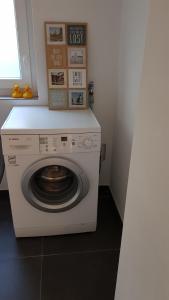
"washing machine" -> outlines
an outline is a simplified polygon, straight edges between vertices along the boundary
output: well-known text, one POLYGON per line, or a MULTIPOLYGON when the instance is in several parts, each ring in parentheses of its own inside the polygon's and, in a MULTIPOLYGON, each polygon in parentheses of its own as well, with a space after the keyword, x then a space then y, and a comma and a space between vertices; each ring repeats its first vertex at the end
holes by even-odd
POLYGON ((95 231, 97 224, 98 189, 100 149, 101 141, 101 130, 100 126, 91 110, 69 111, 51 111, 46 107, 14 107, 1 129, 2 141, 10 199, 13 221, 16 237, 53 235, 95 231))

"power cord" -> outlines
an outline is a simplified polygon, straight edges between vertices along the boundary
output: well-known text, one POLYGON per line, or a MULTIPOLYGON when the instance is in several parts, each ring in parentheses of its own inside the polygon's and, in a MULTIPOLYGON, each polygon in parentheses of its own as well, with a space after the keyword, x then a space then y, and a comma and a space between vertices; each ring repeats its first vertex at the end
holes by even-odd
POLYGON ((1 137, 0 138, 0 184, 1 182, 3 177, 5 166, 3 154, 2 150, 2 146, 1 137))

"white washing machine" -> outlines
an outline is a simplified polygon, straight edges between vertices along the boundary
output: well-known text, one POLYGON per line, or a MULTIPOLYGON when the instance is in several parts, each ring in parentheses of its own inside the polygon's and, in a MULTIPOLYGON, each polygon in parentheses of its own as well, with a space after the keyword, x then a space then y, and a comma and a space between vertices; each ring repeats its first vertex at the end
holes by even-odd
POLYGON ((39 236, 63 234, 82 232, 95 231, 97 223, 98 187, 99 173, 99 164, 101 137, 101 128, 91 110, 77 111, 49 111, 47 107, 14 107, 1 129, 3 150, 5 161, 14 227, 16 236, 18 237, 29 236, 39 236))

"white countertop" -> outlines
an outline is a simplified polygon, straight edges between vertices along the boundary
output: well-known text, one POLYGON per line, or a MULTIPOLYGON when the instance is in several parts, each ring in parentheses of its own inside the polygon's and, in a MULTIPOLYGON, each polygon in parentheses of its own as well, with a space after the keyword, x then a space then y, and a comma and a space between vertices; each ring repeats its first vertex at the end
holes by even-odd
POLYGON ((90 109, 84 110, 73 110, 57 111, 49 110, 47 106, 27 106, 19 107, 17 106, 12 109, 8 117, 4 123, 1 129, 1 134, 53 134, 62 132, 63 133, 73 133, 96 132, 101 132, 100 126, 93 113, 90 109))

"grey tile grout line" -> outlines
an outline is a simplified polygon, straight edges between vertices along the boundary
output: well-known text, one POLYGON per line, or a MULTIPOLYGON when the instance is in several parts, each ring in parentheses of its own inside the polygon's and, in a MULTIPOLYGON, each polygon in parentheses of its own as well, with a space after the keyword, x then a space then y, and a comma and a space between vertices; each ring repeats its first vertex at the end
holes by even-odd
POLYGON ((40 271, 40 279, 39 290, 40 288, 39 293, 39 297, 40 295, 39 299, 41 300, 42 298, 42 281, 43 267, 43 259, 44 261, 43 254, 43 246, 44 242, 43 244, 44 240, 44 237, 41 237, 41 252, 40 259, 41 257, 40 262, 41 262, 40 271))
POLYGON ((18 260, 21 259, 38 258, 45 257, 55 256, 68 255, 85 254, 107 252, 120 252, 120 249, 113 249, 109 248, 111 249, 102 249, 94 250, 82 251, 66 252, 59 252, 48 254, 43 254, 28 256, 19 256, 21 257, 17 256, 17 257, 15 256, 0 258, 0 263, 6 261, 14 259, 18 260))
POLYGON ((43 270, 43 266, 44 258, 42 254, 41 259, 41 263, 40 276, 40 288, 39 286, 40 290, 40 300, 42 300, 42 284, 43 270))
POLYGON ((41 258, 42 256, 40 253, 39 255, 35 255, 25 256, 12 256, 4 257, 0 257, 0 263, 5 261, 6 263, 6 261, 15 260, 25 259, 34 258, 41 258))
POLYGON ((43 236, 41 242, 41 247, 40 254, 34 255, 20 256, 16 256, 0 257, 0 262, 9 260, 14 259, 21 259, 38 258, 50 256, 69 255, 82 254, 94 253, 105 252, 120 252, 120 248, 110 248, 96 249, 86 250, 67 252, 57 252, 46 254, 44 254, 43 248, 43 244, 44 238, 43 236))
POLYGON ((41 240, 41 255, 43 255, 44 241, 44 237, 42 235, 41 240))
POLYGON ((55 256, 66 255, 74 255, 78 254, 76 255, 83 254, 88 254, 92 253, 90 254, 105 252, 120 252, 120 249, 113 249, 109 248, 111 249, 100 249, 94 250, 80 251, 66 252, 62 252, 47 254, 42 255, 45 257, 55 256))

